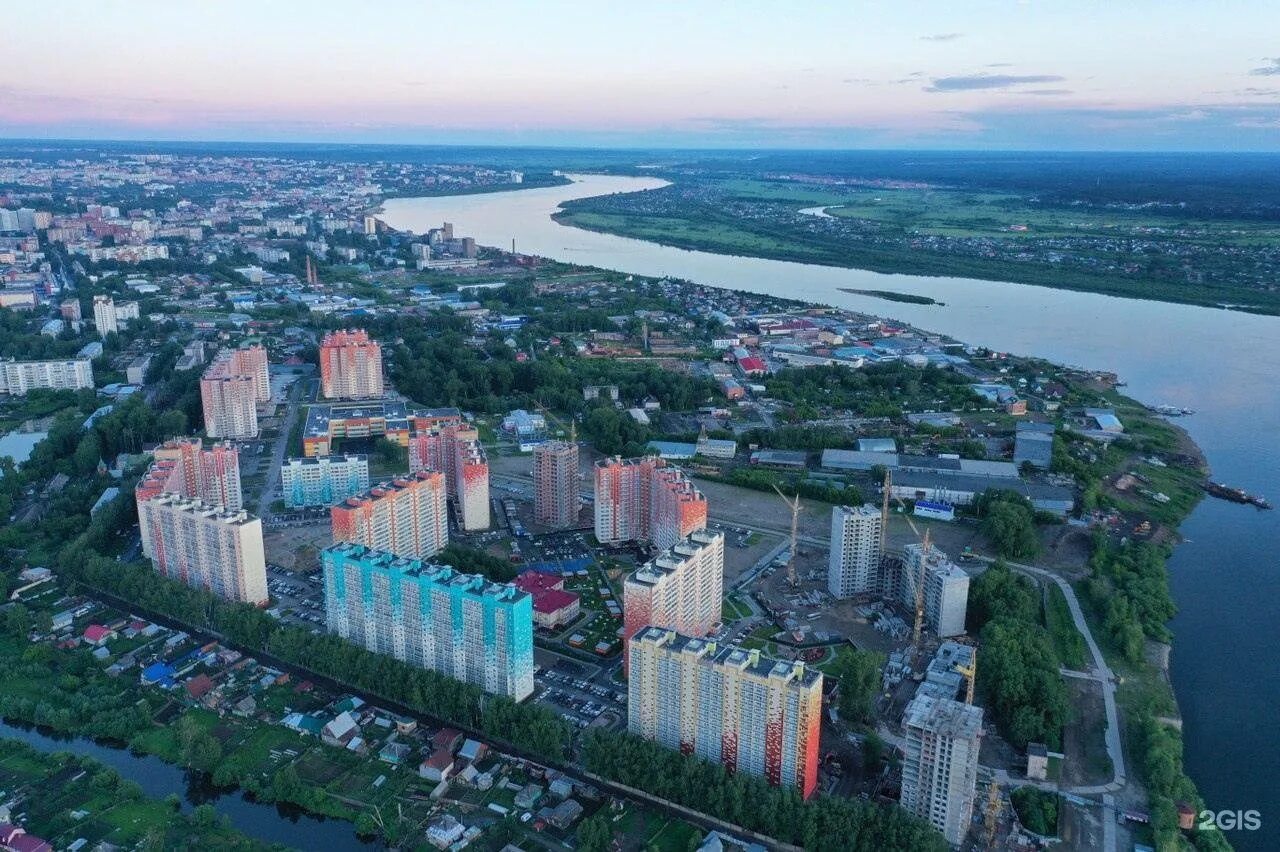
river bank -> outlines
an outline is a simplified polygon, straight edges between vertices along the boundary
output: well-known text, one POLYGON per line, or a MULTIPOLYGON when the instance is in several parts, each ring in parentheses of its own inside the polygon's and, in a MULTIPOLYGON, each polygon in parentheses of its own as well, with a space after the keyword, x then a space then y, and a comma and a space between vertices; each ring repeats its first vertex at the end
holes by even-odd
MULTIPOLYGON (((1255 492, 1280 477, 1280 463, 1261 437, 1280 428, 1280 398, 1257 391, 1270 385, 1268 364, 1280 363, 1280 329, 1273 318, 981 280, 894 275, 689 251, 559 225, 551 218, 564 200, 663 186, 657 179, 576 176, 577 183, 562 190, 471 199, 392 202, 385 215, 392 227, 417 228, 444 215, 487 245, 504 246, 515 237, 524 252, 636 274, 685 278, 709 286, 784 296, 877 314, 877 301, 843 289, 893 289, 947 300, 946 308, 900 304, 893 311, 903 321, 1001 351, 1035 354, 1055 362, 1117 372, 1129 382, 1125 393, 1148 404, 1169 403, 1198 410, 1178 423, 1206 454, 1215 477, 1255 492)), ((1267 554, 1280 547, 1280 528, 1264 514, 1214 500, 1201 500, 1179 526, 1185 539, 1167 563, 1180 611, 1173 621, 1172 678, 1187 740, 1187 768, 1202 784, 1211 808, 1250 807, 1273 813, 1280 800, 1264 779, 1280 765, 1268 735, 1257 726, 1280 697, 1280 682, 1265 661, 1279 635, 1263 614, 1280 605, 1276 585, 1266 577, 1267 554), (1255 767, 1249 774, 1228 769, 1232 765, 1255 767)), ((1240 849, 1268 849, 1272 830, 1266 822, 1261 831, 1230 836, 1240 849)))

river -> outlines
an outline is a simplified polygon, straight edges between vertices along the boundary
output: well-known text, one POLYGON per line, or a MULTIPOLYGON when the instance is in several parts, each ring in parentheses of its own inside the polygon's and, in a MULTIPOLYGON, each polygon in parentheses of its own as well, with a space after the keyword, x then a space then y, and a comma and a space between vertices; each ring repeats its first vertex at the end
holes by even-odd
MULTIPOLYGON (((1178 420, 1206 454, 1216 479, 1280 499, 1280 388, 1280 318, 1007 283, 957 278, 898 275, 691 251, 558 225, 549 217, 564 200, 662 187, 664 180, 580 174, 571 185, 479 195, 389 200, 382 217, 392 227, 422 232, 445 221, 482 243, 559 260, 650 276, 674 276, 707 285, 802 299, 890 317, 994 349, 1117 373, 1128 383, 1127 393, 1143 401, 1193 408, 1199 413, 1178 420), (932 297, 946 306, 893 303, 839 289, 892 290, 932 297)), ((1171 674, 1184 722, 1186 765, 1212 810, 1260 810, 1262 830, 1227 834, 1238 850, 1280 849, 1280 791, 1270 780, 1280 775, 1280 756, 1274 722, 1280 701, 1280 669, 1274 658, 1280 642, 1280 587, 1276 575, 1280 545, 1280 511, 1266 512, 1206 498, 1182 527, 1185 538, 1170 563, 1172 590, 1179 606, 1171 674)))
POLYGON ((368 852, 377 846, 357 839, 352 824, 339 820, 328 820, 307 814, 294 806, 256 802, 237 791, 226 791, 213 787, 204 776, 186 771, 149 755, 136 755, 123 748, 96 742, 87 738, 64 736, 33 727, 16 725, 0 720, 0 736, 21 741, 43 753, 69 752, 92 758, 114 769, 122 776, 138 783, 148 798, 162 799, 170 794, 181 795, 183 812, 190 812, 195 806, 208 803, 222 816, 227 816, 239 832, 264 842, 304 850, 324 849, 328 852, 368 852))

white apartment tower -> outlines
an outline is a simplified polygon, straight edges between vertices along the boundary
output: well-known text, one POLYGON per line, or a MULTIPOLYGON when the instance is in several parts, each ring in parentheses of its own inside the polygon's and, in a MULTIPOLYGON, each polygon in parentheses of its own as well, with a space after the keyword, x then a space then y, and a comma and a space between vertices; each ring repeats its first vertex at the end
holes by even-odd
POLYGON ((914 611, 916 585, 920 580, 922 560, 924 564, 924 621, 929 629, 942 638, 963 634, 965 630, 968 594, 970 578, 966 572, 953 563, 943 551, 931 545, 926 556, 924 544, 909 544, 904 548, 900 572, 896 584, 899 602, 910 611, 914 611))
POLYGON ((883 551, 885 530, 880 509, 870 504, 859 506, 834 506, 832 510, 828 581, 828 590, 834 598, 840 599, 878 592, 879 567, 883 551))
POLYGON ((166 493, 138 503, 141 529, 146 530, 150 542, 148 553, 157 571, 167 577, 210 592, 225 599, 259 605, 268 603, 261 519, 242 511, 234 512, 175 494, 166 493))
POLYGON ((983 715, 982 708, 953 700, 922 695, 915 697, 907 707, 903 717, 904 753, 900 802, 902 807, 936 827, 954 847, 963 842, 972 818, 983 715))

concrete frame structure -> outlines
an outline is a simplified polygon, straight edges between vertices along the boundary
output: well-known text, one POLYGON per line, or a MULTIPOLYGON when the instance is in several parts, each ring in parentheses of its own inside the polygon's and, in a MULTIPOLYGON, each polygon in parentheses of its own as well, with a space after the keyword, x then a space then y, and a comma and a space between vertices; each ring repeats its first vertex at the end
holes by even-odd
POLYGON ((904 751, 900 805, 905 809, 935 826, 954 847, 963 843, 972 819, 983 716, 982 708, 949 699, 941 699, 926 695, 913 698, 903 716, 904 751))
POLYGON ((920 573, 921 560, 925 559, 924 614, 925 626, 942 638, 964 634, 970 578, 967 573, 952 562, 946 553, 935 547, 930 547, 926 560, 923 545, 918 543, 904 546, 898 576, 892 580, 894 588, 887 591, 886 596, 895 596, 899 603, 913 612, 915 607, 915 591, 920 573))
POLYGON ((885 532, 880 508, 869 503, 862 506, 833 506, 831 517, 831 539, 828 570, 828 591, 833 597, 840 599, 879 592, 879 570, 883 552, 885 532))

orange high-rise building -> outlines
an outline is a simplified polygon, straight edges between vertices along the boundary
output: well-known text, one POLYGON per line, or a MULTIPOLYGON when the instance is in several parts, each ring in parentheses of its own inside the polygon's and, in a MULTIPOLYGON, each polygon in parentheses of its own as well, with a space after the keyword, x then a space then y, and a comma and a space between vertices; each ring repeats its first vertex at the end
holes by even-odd
POLYGON ((384 392, 383 369, 380 344, 369 337, 367 331, 353 329, 327 333, 320 344, 319 353, 322 395, 329 399, 365 399, 381 397, 384 392))
POLYGON ((332 535, 335 542, 352 542, 407 558, 427 558, 442 550, 448 542, 447 503, 444 475, 438 472, 418 471, 407 476, 379 484, 363 494, 349 498, 331 508, 332 535))
POLYGON ((206 433, 212 438, 248 439, 258 436, 257 404, 270 400, 269 366, 265 347, 255 346, 220 353, 203 375, 200 382, 202 404, 206 433))
POLYGON ((487 530, 490 525, 490 513, 489 466, 477 430, 459 420, 455 422, 442 422, 438 425, 414 432, 409 439, 410 471, 427 470, 436 471, 444 475, 448 497, 457 501, 462 528, 467 531, 487 530))
MULTIPOLYGON (((724 565, 724 534, 699 530, 667 549, 628 575, 623 584, 623 647, 640 631, 651 626, 675 630, 687 636, 700 637, 710 634, 721 621, 724 565)), ((629 663, 624 649, 624 667, 629 663)))
POLYGON ((614 456, 597 462, 595 468, 595 535, 603 543, 634 541, 650 542, 659 549, 669 548, 696 531, 705 529, 707 520, 707 500, 680 469, 670 466, 660 457, 647 457, 625 460, 614 456))

